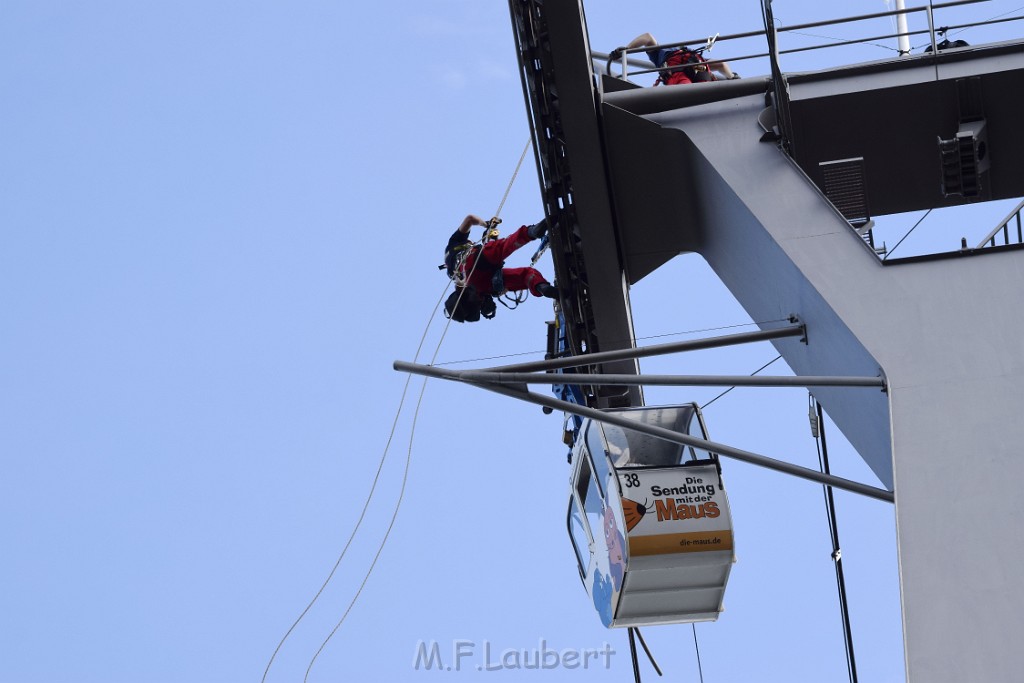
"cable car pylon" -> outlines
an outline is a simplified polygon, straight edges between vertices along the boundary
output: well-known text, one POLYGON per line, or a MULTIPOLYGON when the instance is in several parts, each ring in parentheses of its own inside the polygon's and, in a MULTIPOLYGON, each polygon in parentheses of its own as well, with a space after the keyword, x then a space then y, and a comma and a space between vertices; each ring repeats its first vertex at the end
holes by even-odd
MULTIPOLYGON (((785 72, 787 26, 775 24, 770 0, 762 0, 771 74, 727 82, 651 88, 595 71, 580 0, 508 0, 528 113, 534 123, 540 186, 547 213, 561 225, 550 246, 558 279, 582 284, 564 308, 567 349, 574 356, 618 350, 633 344, 629 288, 684 252, 700 256, 753 320, 770 320, 790 312, 811 330, 806 342, 772 340, 776 350, 797 376, 885 376, 886 392, 817 385, 811 393, 886 489, 874 489, 882 500, 900 499, 895 511, 904 658, 909 683, 955 683, 964 679, 1017 681, 1024 666, 1024 651, 1012 642, 1024 610, 1024 586, 1014 570, 1024 562, 1024 541, 1014 520, 1023 519, 1020 388, 1024 382, 1024 323, 1018 299, 1024 249, 1017 245, 962 251, 959 238, 947 252, 883 261, 854 224, 878 217, 1024 196, 1024 136, 1020 136, 1020 92, 1024 90, 1024 42, 1018 34, 1002 42, 939 50, 934 11, 967 4, 956 0, 873 15, 912 15, 926 21, 931 51, 799 73, 785 72)), ((584 393, 589 409, 644 405, 639 389, 623 392, 584 393)), ((635 362, 623 360, 601 365, 606 374, 640 374, 635 362)), ((523 386, 478 384, 520 399, 528 394, 523 386)))

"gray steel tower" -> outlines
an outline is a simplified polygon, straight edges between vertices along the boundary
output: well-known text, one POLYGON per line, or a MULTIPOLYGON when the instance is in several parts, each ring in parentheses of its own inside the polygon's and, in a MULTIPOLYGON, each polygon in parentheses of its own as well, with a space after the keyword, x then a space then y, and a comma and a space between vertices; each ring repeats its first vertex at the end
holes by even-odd
MULTIPOLYGON (((560 219, 551 247, 558 279, 577 283, 572 301, 562 302, 577 353, 627 348, 632 335, 627 288, 681 252, 697 252, 707 261, 754 321, 794 317, 806 326, 806 339, 782 338, 772 342, 797 375, 885 377, 886 392, 816 386, 811 392, 895 498, 907 676, 916 683, 1021 680, 1024 652, 1016 641, 1024 631, 1024 499, 1016 492, 1024 478, 1024 421, 1019 414, 1024 382, 1024 314, 1016 306, 1024 280, 1022 245, 964 249, 928 257, 882 260, 864 236, 870 216, 1024 195, 1024 44, 1017 42, 945 51, 812 73, 785 75, 774 60, 772 76, 693 86, 645 88, 595 73, 580 0, 509 0, 547 213, 560 219), (895 109, 910 113, 900 121, 883 115, 895 109)), ((594 396, 599 407, 637 403, 637 394, 603 389, 594 396)), ((637 372, 631 360, 608 365, 605 372, 637 372)), ((768 2, 768 45, 774 44, 768 2)))

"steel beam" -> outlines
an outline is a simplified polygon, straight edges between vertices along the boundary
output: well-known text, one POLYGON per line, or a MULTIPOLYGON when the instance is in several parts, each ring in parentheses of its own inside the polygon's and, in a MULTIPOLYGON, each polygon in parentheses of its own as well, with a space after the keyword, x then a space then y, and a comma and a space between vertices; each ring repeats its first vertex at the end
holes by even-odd
MULTIPOLYGON (((478 382, 465 382, 471 385, 534 404, 614 425, 680 444, 706 450, 713 453, 829 486, 888 502, 894 502, 894 495, 891 491, 831 475, 766 456, 651 425, 645 425, 620 416, 613 412, 607 412, 535 393, 501 384, 478 382)), ((458 372, 419 364, 397 361, 393 364, 395 370, 436 378, 459 381, 458 372)))
POLYGON ((822 386, 841 387, 885 388, 885 380, 881 377, 821 376, 764 376, 738 375, 638 375, 575 373, 570 375, 545 373, 495 372, 471 370, 457 371, 463 381, 479 383, 518 384, 547 384, 551 385, 568 383, 592 386, 606 385, 627 386, 736 386, 759 387, 801 387, 805 388, 822 386))
POLYGON ((802 337, 806 335, 806 328, 800 324, 783 328, 679 342, 594 353, 578 356, 489 368, 485 370, 505 372, 523 372, 546 371, 632 359, 696 350, 700 350, 791 337, 802 337))

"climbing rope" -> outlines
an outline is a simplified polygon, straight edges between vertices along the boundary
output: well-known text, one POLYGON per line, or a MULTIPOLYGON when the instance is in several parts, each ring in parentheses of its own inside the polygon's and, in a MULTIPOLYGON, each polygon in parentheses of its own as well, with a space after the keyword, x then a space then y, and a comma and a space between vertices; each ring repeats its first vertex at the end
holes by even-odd
POLYGON ((520 170, 521 166, 530 147, 532 140, 532 136, 528 139, 503 196, 494 215, 496 218, 500 216, 502 209, 520 170))
MULTIPOLYGON (((462 274, 462 267, 465 260, 472 252, 486 242, 491 230, 501 222, 500 214, 518 175, 522 164, 529 149, 532 138, 530 138, 525 145, 500 202, 492 218, 486 222, 484 234, 479 244, 475 243, 468 245, 459 255, 455 265, 454 278, 456 284, 461 290, 452 308, 457 309, 465 292, 465 288, 481 259, 479 254, 474 260, 472 268, 468 274, 462 274)), ((510 293, 504 292, 495 298, 504 306, 509 309, 514 309, 521 303, 526 300, 527 294, 510 293)), ((442 342, 451 322, 449 318, 441 337, 442 342)), ((535 264, 540 253, 539 249, 531 265, 535 264)))
MULTIPOLYGON (((427 379, 424 378, 413 415, 408 446, 399 495, 388 526, 371 563, 364 576, 355 594, 351 600, 342 616, 324 640, 310 661, 304 676, 304 683, 308 683, 308 676, 315 662, 332 638, 342 625, 361 594, 380 557, 396 521, 400 507, 403 501, 407 483, 412 454, 412 448, 416 424, 426 387, 427 379)), ((435 351, 435 358, 440 349, 440 343, 435 351)))
MULTIPOLYGON (((269 671, 277 655, 287 639, 317 601, 333 577, 345 556, 364 520, 370 503, 378 485, 383 467, 394 436, 412 377, 409 373, 404 386, 398 408, 369 492, 357 521, 345 545, 325 580, 310 601, 295 620, 281 639, 271 656, 268 662, 261 681, 265 683, 269 671)), ((442 293, 442 299, 436 304, 417 348, 414 358, 418 358, 425 342, 430 323, 436 315, 444 296, 442 293)))
MULTIPOLYGON (((403 501, 407 483, 412 454, 412 447, 418 415, 427 384, 427 378, 424 378, 413 414, 406 457, 400 490, 392 515, 385 533, 379 544, 377 551, 356 592, 339 620, 322 643, 310 661, 304 676, 304 683, 308 683, 308 676, 316 660, 342 625, 361 594, 383 550, 393 528, 400 508, 403 501)), ((433 365, 439 353, 451 322, 451 318, 448 318, 440 336, 429 364, 433 365)), ((432 313, 426 329, 428 330, 448 290, 447 283, 432 313)), ((467 282, 475 270, 476 266, 480 259, 474 261, 473 267, 466 278, 467 282)), ((411 373, 407 376, 406 388, 412 376, 411 373)), ((457 303, 460 299, 465 290, 458 296, 457 303)), ((427 330, 423 332, 425 338, 427 330)), ((416 357, 418 358, 419 348, 416 357)), ((405 395, 403 391, 403 401, 405 395)), ((385 448, 385 458, 387 450, 385 448)), ((388 443, 390 446, 390 437, 388 443)))
MULTIPOLYGON (((345 545, 328 575, 318 590, 281 639, 268 661, 261 682, 265 683, 272 664, 287 639, 317 601, 333 578, 363 522, 379 481, 397 426, 407 394, 412 375, 408 374, 391 429, 378 465, 375 476, 359 517, 345 545)), ((426 386, 425 378, 414 411, 400 491, 388 526, 371 563, 356 592, 342 616, 313 656, 306 670, 304 681, 308 680, 308 676, 316 660, 334 635, 341 627, 364 588, 381 554, 393 528, 404 497, 412 455, 412 447, 416 424, 426 386)), ((450 283, 445 286, 430 316, 414 356, 414 362, 419 358, 429 330, 443 302, 450 283)), ((497 220, 519 171, 529 147, 529 141, 518 162, 492 221, 489 225, 497 220)), ((451 321, 448 318, 431 359, 431 366, 436 360, 451 321)), ((480 259, 477 259, 467 278, 471 275, 480 259)))

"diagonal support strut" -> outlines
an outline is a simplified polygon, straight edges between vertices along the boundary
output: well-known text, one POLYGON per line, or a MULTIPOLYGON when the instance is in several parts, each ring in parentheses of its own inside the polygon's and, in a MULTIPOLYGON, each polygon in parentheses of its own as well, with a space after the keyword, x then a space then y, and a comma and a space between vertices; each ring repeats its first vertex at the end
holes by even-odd
POLYGON ((646 434, 672 442, 695 447, 723 456, 781 472, 829 486, 888 502, 894 502, 894 494, 890 491, 821 472, 723 444, 713 442, 652 425, 645 425, 608 412, 528 391, 525 387, 515 388, 500 383, 470 382, 460 377, 458 371, 444 370, 432 366, 396 361, 393 366, 395 370, 429 377, 459 381, 517 399, 599 421, 646 434))

